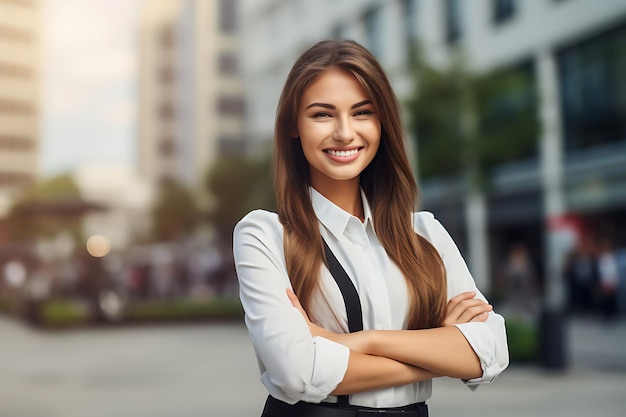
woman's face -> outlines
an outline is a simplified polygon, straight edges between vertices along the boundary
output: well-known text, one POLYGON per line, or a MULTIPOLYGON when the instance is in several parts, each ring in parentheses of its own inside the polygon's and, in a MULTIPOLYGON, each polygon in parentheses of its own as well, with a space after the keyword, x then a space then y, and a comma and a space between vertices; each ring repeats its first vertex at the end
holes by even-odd
POLYGON ((370 98, 352 74, 340 69, 332 68, 322 73, 304 92, 298 110, 296 135, 300 138, 303 151, 310 168, 311 185, 319 191, 340 181, 358 181, 360 174, 373 159, 379 147, 381 132, 381 124, 370 98))

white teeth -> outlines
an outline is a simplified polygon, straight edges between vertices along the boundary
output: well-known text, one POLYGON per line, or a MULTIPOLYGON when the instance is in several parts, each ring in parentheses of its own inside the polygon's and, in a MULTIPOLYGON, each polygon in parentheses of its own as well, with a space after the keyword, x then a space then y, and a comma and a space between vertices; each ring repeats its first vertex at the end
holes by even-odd
POLYGON ((358 153, 358 149, 352 149, 354 150, 344 151, 326 150, 327 153, 333 156, 340 157, 345 157, 349 156, 354 155, 357 153, 358 153))

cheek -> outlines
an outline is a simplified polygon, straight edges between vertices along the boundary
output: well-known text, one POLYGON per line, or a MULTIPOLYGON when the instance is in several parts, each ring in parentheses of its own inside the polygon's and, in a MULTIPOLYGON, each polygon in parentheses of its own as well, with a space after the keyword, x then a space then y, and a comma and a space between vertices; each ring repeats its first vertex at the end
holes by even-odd
POLYGON ((371 133, 369 136, 370 145, 376 147, 380 146, 382 132, 380 124, 373 124, 370 131, 371 133))
POLYGON ((301 138, 305 141, 312 143, 320 143, 329 136, 332 132, 332 125, 329 123, 302 123, 298 125, 298 131, 301 138))

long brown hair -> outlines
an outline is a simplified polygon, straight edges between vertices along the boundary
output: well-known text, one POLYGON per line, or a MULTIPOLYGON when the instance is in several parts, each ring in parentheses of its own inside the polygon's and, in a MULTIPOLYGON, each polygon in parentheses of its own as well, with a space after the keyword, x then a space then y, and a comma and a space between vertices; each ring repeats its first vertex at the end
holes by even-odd
POLYGON ((381 66, 369 51, 354 41, 322 41, 313 45, 297 59, 288 76, 278 104, 274 143, 274 183, 279 217, 284 228, 286 265, 292 285, 302 304, 308 313, 313 292, 319 288, 320 268, 324 259, 323 247, 318 221, 311 202, 309 190, 310 183, 309 166, 302 150, 300 140, 291 136, 295 129, 300 101, 307 87, 321 74, 331 68, 339 68, 352 74, 368 94, 381 121, 381 142, 376 156, 360 176, 360 183, 370 204, 377 236, 387 253, 404 274, 411 301, 408 322, 408 329, 439 327, 443 321, 446 309, 446 278, 442 260, 434 247, 424 238, 415 233, 412 226, 412 216, 418 196, 418 191, 404 145, 399 106, 390 84, 381 66))

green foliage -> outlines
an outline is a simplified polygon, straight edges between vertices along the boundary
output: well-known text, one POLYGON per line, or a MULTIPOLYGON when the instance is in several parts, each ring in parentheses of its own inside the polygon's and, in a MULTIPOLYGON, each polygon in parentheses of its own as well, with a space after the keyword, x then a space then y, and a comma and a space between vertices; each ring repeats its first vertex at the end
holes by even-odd
POLYGON ((525 321, 506 318, 506 330, 509 349, 510 361, 513 363, 521 363, 534 362, 538 360, 539 344, 539 338, 536 326, 525 321))
MULTIPOLYGON (((238 298, 217 298, 209 300, 200 301, 188 299, 160 300, 152 300, 136 301, 128 305, 124 319, 136 322, 155 320, 229 318, 243 318, 243 309, 238 298)), ((39 324, 44 327, 53 328, 66 328, 88 324, 92 318, 86 305, 78 301, 66 299, 52 299, 42 303, 40 307, 40 319, 39 324)))
POLYGON ((173 180, 163 181, 159 189, 156 202, 152 209, 152 217, 154 238, 158 241, 166 240, 164 241, 174 240, 191 231, 200 218, 200 214, 190 190, 183 185, 173 180))
POLYGON ((243 310, 239 299, 235 298, 229 299, 214 299, 206 301, 197 301, 188 299, 174 300, 156 300, 137 302, 129 305, 127 318, 133 320, 175 319, 188 318, 198 318, 239 317, 243 316, 243 310))
POLYGON ((18 201, 49 201, 61 198, 76 198, 80 197, 80 192, 75 182, 70 174, 63 174, 37 184, 26 190, 18 201))
POLYGON ((17 309, 17 300, 13 297, 11 297, 6 294, 0 294, 0 312, 3 313, 14 313, 17 309))
POLYGON ((526 65, 502 71, 479 74, 472 73, 461 59, 456 59, 448 68, 435 68, 421 59, 418 52, 414 56, 413 73, 415 88, 412 98, 406 102, 411 128, 417 139, 418 163, 420 178, 443 177, 456 177, 470 171, 474 176, 475 184, 484 185, 492 169, 499 164, 536 155, 539 130, 537 115, 537 101, 535 97, 532 66, 526 65))
POLYGON ((76 242, 81 241, 81 222, 80 215, 66 215, 53 207, 60 203, 71 203, 80 204, 84 203, 81 197, 79 189, 70 175, 64 174, 36 184, 26 190, 18 196, 8 215, 8 232, 11 240, 16 241, 35 240, 41 237, 53 237, 63 230, 68 230, 76 242), (39 208, 39 212, 35 213, 39 208))
POLYGON ((68 300, 60 300, 49 300, 43 303, 41 307, 41 324, 45 326, 56 327, 65 327, 88 323, 89 318, 89 314, 85 305, 79 302, 68 300))
POLYGON ((454 68, 447 72, 438 71, 421 62, 415 70, 416 84, 416 90, 412 99, 407 102, 407 106, 410 116, 410 128, 418 139, 418 165, 421 177, 445 176, 456 175, 461 172, 466 155, 466 148, 461 129, 460 121, 462 85, 461 78, 456 76, 454 68))
POLYGON ((208 174, 206 184, 208 190, 215 199, 215 204, 209 215, 210 220, 222 238, 229 239, 236 224, 245 214, 254 209, 260 208, 275 209, 275 198, 272 181, 271 157, 267 155, 259 158, 252 158, 239 155, 220 159, 208 174))
POLYGON ((516 159, 530 157, 537 153, 537 139, 540 127, 538 120, 536 99, 533 88, 532 68, 525 66, 507 72, 493 73, 475 77, 474 86, 476 93, 476 110, 479 115, 479 123, 475 143, 480 166, 487 170, 499 163, 509 162, 516 159))

